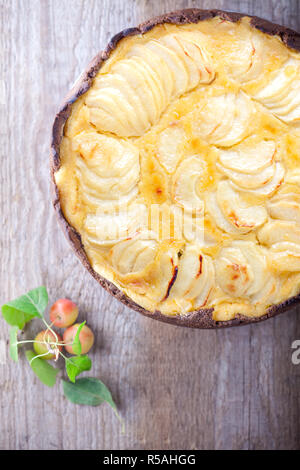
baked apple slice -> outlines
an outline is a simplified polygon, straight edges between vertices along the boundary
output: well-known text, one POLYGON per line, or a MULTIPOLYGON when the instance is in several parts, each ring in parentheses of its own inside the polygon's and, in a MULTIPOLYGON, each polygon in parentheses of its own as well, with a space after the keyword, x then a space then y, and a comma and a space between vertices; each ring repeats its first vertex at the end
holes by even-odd
POLYGON ((179 260, 178 273, 177 278, 170 292, 170 299, 181 299, 183 298, 189 301, 194 301, 197 308, 203 307, 206 303, 210 292, 214 284, 214 268, 213 263, 210 257, 203 254, 198 245, 188 245, 184 250, 182 255, 179 260))
POLYGON ((199 135, 210 143, 217 146, 224 147, 229 147, 238 143, 250 133, 251 129, 251 124, 254 118, 255 111, 255 107, 249 97, 242 92, 237 94, 233 93, 222 94, 218 96, 214 96, 206 100, 203 104, 200 111, 197 116, 197 121, 193 126, 195 134, 199 135))
POLYGON ((195 211, 198 213, 202 213, 204 208, 204 203, 197 189, 198 180, 205 175, 205 163, 198 157, 192 156, 182 161, 177 170, 174 176, 173 183, 173 188, 172 192, 174 200, 186 210, 190 212, 195 211))
POLYGON ((286 123, 296 124, 299 123, 300 117, 300 98, 299 94, 300 78, 300 60, 292 57, 286 61, 285 65, 273 73, 273 75, 266 85, 255 94, 254 93, 254 98, 267 108, 272 113, 286 123))
POLYGON ((235 233, 237 229, 241 233, 246 233, 259 227, 267 220, 267 211, 262 205, 251 205, 246 202, 239 193, 234 190, 228 180, 223 180, 218 185, 216 196, 216 202, 222 215, 222 218, 218 218, 219 211, 214 213, 214 207, 211 205, 208 206, 208 210, 211 210, 211 215, 215 220, 219 227, 226 231, 229 223, 231 231, 235 233), (227 224, 222 223, 224 218, 226 220, 227 224))
POLYGON ((275 244, 284 241, 295 243, 300 243, 300 225, 294 222, 285 220, 271 220, 258 230, 257 236, 260 243, 271 247, 275 244))
POLYGON ((282 192, 277 195, 269 201, 267 206, 270 214, 273 218, 296 222, 300 225, 300 196, 297 192, 293 192, 287 193, 282 192))
POLYGON ((178 125, 173 125, 168 127, 159 135, 158 144, 157 157, 159 161, 166 171, 170 174, 174 173, 174 172, 181 157, 180 147, 185 137, 185 133, 183 128, 178 125))
POLYGON ((249 297, 261 291, 269 277, 267 262, 266 256, 258 245, 250 241, 233 241, 230 247, 223 247, 216 261, 216 270, 217 280, 222 289, 228 294, 234 297, 241 297, 245 296, 249 297))
POLYGON ((104 208, 109 209, 120 206, 125 203, 129 203, 137 194, 138 190, 137 184, 140 176, 139 153, 137 148, 128 142, 118 140, 113 137, 99 134, 93 130, 89 132, 82 132, 75 137, 73 143, 73 149, 79 154, 76 165, 79 184, 82 188, 82 192, 85 200, 95 210, 104 208))
POLYGON ((276 145, 274 141, 266 140, 262 140, 258 142, 255 142, 248 140, 233 149, 219 150, 219 161, 224 168, 247 175, 256 174, 262 171, 271 165, 274 160, 276 149, 276 145))

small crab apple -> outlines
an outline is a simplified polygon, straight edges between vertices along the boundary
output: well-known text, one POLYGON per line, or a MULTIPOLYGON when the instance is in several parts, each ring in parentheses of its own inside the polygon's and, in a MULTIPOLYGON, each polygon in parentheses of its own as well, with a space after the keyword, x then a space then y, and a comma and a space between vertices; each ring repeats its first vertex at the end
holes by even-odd
MULTIPOLYGON (((84 325, 81 330, 79 334, 79 340, 81 344, 81 353, 86 354, 90 350, 93 345, 94 341, 94 335, 92 331, 88 326, 84 325)), ((63 339, 65 344, 65 349, 71 354, 75 354, 72 347, 73 342, 78 328, 81 324, 74 324, 66 330, 63 335, 63 339)))
POLYGON ((36 336, 33 345, 33 347, 37 355, 41 355, 41 359, 49 360, 52 359, 57 359, 59 351, 62 351, 62 346, 57 345, 57 343, 62 343, 62 339, 60 335, 56 333, 56 335, 49 330, 43 330, 36 336), (47 353, 49 354, 44 354, 47 353))
POLYGON ((50 320, 52 324, 59 328, 64 328, 68 327, 73 324, 76 320, 78 316, 78 309, 77 305, 68 299, 58 299, 52 306, 50 310, 50 320))

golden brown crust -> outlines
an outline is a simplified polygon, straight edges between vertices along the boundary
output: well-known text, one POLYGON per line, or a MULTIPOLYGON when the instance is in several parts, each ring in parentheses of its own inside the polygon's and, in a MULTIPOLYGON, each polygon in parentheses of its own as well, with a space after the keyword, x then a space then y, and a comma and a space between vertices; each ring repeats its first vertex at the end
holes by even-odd
POLYGON ((287 46, 296 50, 300 51, 300 34, 292 30, 260 18, 233 12, 227 12, 220 10, 209 10, 187 9, 173 12, 151 19, 134 28, 125 29, 113 37, 105 50, 97 55, 88 66, 86 70, 79 78, 68 94, 55 118, 53 126, 50 160, 51 176, 53 192, 53 204, 60 223, 65 234, 76 254, 86 268, 102 287, 124 304, 144 315, 164 322, 187 327, 207 329, 235 326, 258 322, 284 312, 300 302, 300 294, 278 305, 271 306, 265 315, 256 318, 237 315, 235 319, 229 321, 217 322, 212 318, 213 309, 201 309, 186 315, 167 316, 158 311, 153 313, 146 310, 134 302, 113 284, 94 271, 89 262, 82 243, 80 235, 66 220, 62 211, 57 187, 54 176, 56 172, 60 167, 60 155, 59 151, 65 124, 70 114, 73 103, 90 88, 94 77, 116 47, 120 40, 126 37, 145 33, 157 25, 165 23, 178 24, 197 23, 217 16, 229 21, 235 22, 246 16, 250 18, 252 26, 270 35, 278 35, 287 46))

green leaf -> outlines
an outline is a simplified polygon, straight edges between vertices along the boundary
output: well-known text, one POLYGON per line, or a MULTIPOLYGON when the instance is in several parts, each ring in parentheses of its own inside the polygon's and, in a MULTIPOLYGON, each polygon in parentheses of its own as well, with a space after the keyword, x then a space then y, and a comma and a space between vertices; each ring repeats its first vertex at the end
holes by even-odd
POLYGON ((26 356, 29 362, 32 369, 37 376, 41 382, 50 387, 54 386, 56 382, 56 377, 59 371, 59 370, 54 367, 44 360, 39 358, 32 350, 26 351, 26 356))
POLYGON ((48 296, 46 288, 42 286, 32 290, 25 294, 7 303, 2 306, 2 313, 4 318, 10 325, 14 326, 18 326, 19 329, 22 329, 28 321, 35 317, 42 317, 45 309, 48 303, 48 296))
POLYGON ((66 371, 68 376, 71 381, 71 382, 75 383, 75 380, 78 375, 84 371, 87 371, 91 369, 92 363, 91 359, 86 355, 82 355, 84 356, 77 356, 69 358, 66 359, 66 371))
POLYGON ((11 359, 15 361, 16 362, 18 362, 18 347, 17 340, 18 342, 17 333, 19 328, 17 326, 13 326, 10 330, 9 335, 9 352, 11 359))
POLYGON ((76 355, 80 355, 81 353, 82 347, 79 339, 79 335, 82 329, 86 322, 87 321, 85 321, 81 323, 78 328, 72 344, 73 353, 76 355))
POLYGON ((13 307, 7 304, 6 304, 2 306, 2 313, 4 318, 9 325, 16 326, 20 329, 23 329, 26 323, 30 321, 33 317, 21 311, 19 311, 13 307))
POLYGON ((97 406, 106 401, 116 412, 116 406, 113 400, 109 389, 105 386, 103 382, 96 378, 89 377, 79 379, 73 384, 69 382, 63 380, 63 387, 64 393, 67 399, 73 403, 77 404, 81 404, 93 406, 97 406))
POLYGON ((76 404, 80 404, 93 406, 97 406, 105 402, 110 405, 122 426, 122 433, 124 433, 124 423, 122 419, 118 414, 116 405, 112 398, 111 394, 109 390, 102 381, 96 378, 90 377, 78 379, 75 383, 68 382, 62 379, 63 384, 63 388, 64 394, 69 401, 76 404))

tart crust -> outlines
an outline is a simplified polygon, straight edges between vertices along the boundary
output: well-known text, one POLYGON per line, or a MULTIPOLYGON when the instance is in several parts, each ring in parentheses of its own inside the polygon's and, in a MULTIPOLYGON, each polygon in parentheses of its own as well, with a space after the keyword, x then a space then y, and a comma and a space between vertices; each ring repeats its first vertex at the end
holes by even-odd
POLYGON ((67 221, 63 213, 60 201, 58 188, 55 179, 55 173, 60 169, 60 147, 64 131, 65 123, 70 115, 73 103, 81 96, 88 91, 92 84, 94 78, 106 60, 110 57, 111 53, 122 39, 126 37, 143 34, 149 31, 157 25, 167 23, 179 25, 195 23, 217 17, 232 22, 236 22, 245 17, 249 18, 251 26, 269 35, 280 37, 285 45, 300 52, 300 34, 292 30, 260 18, 247 15, 219 10, 210 10, 189 9, 177 11, 154 18, 143 23, 137 27, 124 30, 113 37, 105 50, 97 55, 88 66, 86 70, 79 78, 67 96, 55 118, 53 128, 50 161, 54 208, 65 234, 76 254, 89 272, 98 282, 103 287, 111 294, 126 305, 144 315, 164 322, 188 327, 208 329, 235 326, 261 321, 284 312, 300 302, 300 294, 292 297, 280 304, 274 305, 267 310, 265 314, 259 317, 250 317, 238 314, 230 321, 214 321, 213 316, 213 308, 200 309, 183 315, 176 315, 168 316, 158 311, 152 312, 146 310, 131 299, 111 282, 100 275, 92 268, 84 249, 80 234, 67 221))

